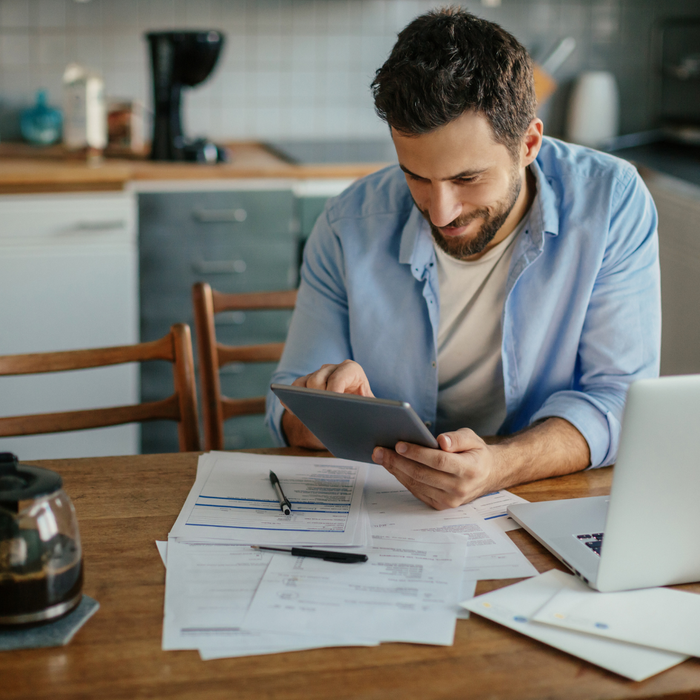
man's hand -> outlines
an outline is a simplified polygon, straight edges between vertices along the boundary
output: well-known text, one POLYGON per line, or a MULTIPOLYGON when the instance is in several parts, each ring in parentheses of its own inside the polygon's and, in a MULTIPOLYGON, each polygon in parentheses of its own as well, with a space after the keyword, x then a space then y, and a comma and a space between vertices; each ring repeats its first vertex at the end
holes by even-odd
MULTIPOLYGON (((346 360, 340 364, 326 364, 316 371, 298 378, 293 382, 293 386, 297 386, 330 391, 338 393, 349 393, 364 396, 374 396, 365 373, 359 364, 351 360, 346 360)), ((326 449, 323 445, 286 406, 282 418, 282 428, 289 445, 317 449, 326 449)))
POLYGON ((521 483, 580 470, 591 464, 588 443, 573 425, 561 418, 549 418, 514 435, 499 439, 488 439, 491 444, 466 428, 437 436, 440 450, 401 442, 397 443, 396 450, 375 447, 372 458, 376 463, 381 464, 418 498, 434 508, 441 510, 459 506, 487 493, 521 483))
POLYGON ((370 387, 369 382, 363 369, 358 363, 351 360, 346 360, 340 364, 325 364, 318 370, 305 376, 297 378, 292 385, 315 389, 326 390, 338 393, 347 393, 370 397, 374 396, 370 387))
POLYGON ((454 432, 441 434, 437 437, 440 450, 402 442, 397 443, 395 451, 376 447, 372 456, 375 462, 381 464, 418 498, 438 510, 457 507, 497 488, 498 476, 498 465, 493 446, 488 445, 472 430, 464 428, 454 432))

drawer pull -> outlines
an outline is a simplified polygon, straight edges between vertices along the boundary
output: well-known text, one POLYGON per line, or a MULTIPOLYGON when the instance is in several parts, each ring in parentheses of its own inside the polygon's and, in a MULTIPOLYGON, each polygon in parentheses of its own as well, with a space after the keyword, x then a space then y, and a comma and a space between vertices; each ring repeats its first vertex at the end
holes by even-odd
POLYGON ((80 221, 66 227, 58 232, 62 235, 69 235, 79 233, 86 233, 101 232, 117 230, 122 230, 127 228, 127 222, 122 219, 117 220, 89 221, 80 221))
POLYGON ((202 223, 231 223, 242 222, 247 219, 247 211, 242 208, 233 208, 235 209, 207 210, 198 210, 193 213, 195 219, 202 223))
MULTIPOLYGON (((218 314, 215 319, 215 323, 217 326, 238 325, 245 323, 246 317, 246 313, 242 311, 231 311, 229 312, 222 312, 218 314)), ((241 363, 234 363, 230 366, 237 364, 243 366, 241 363)))
POLYGON ((220 367, 219 374, 226 375, 238 375, 242 374, 245 368, 245 364, 240 362, 231 363, 231 364, 220 367))
POLYGON ((218 261, 197 261, 192 264, 193 269, 196 273, 203 274, 229 274, 233 273, 238 274, 244 273, 247 268, 246 261, 240 260, 218 261))

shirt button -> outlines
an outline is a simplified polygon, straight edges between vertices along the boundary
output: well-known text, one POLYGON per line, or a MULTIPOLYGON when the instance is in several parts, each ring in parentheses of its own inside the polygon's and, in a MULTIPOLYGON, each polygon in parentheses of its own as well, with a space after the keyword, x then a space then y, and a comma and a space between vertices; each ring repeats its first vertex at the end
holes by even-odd
POLYGON ((436 362, 434 361, 431 363, 433 368, 437 367, 436 366, 436 362))

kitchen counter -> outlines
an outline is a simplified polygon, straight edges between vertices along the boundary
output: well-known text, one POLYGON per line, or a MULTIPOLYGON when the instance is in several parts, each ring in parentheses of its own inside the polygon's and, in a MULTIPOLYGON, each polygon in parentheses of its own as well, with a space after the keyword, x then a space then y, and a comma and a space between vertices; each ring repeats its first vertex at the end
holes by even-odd
POLYGON ((367 163, 327 163, 298 165, 289 163, 257 143, 249 142, 238 142, 227 145, 232 155, 231 162, 212 165, 193 163, 156 162, 141 158, 107 157, 91 162, 66 152, 60 147, 36 149, 24 144, 0 144, 0 194, 85 191, 107 191, 122 190, 130 183, 141 181, 181 181, 272 178, 295 180, 318 179, 353 179, 364 176, 385 166, 387 162, 367 163))
POLYGON ((665 141, 615 150, 612 154, 630 161, 639 168, 659 172, 693 184, 700 187, 700 146, 682 144, 665 141))

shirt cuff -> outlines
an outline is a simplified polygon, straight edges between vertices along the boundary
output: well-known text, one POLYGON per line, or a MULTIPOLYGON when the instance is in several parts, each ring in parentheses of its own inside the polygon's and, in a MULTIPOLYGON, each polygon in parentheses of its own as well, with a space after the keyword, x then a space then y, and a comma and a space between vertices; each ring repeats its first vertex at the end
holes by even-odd
POLYGON ((284 447, 288 446, 281 426, 282 416, 285 410, 280 401, 273 392, 269 389, 266 399, 266 412, 265 423, 277 447, 284 447))
POLYGON ((615 414, 598 399, 582 392, 570 391, 554 393, 530 419, 530 424, 551 417, 563 418, 572 424, 582 435, 588 443, 591 461, 588 469, 611 465, 616 460, 621 424, 615 414))

